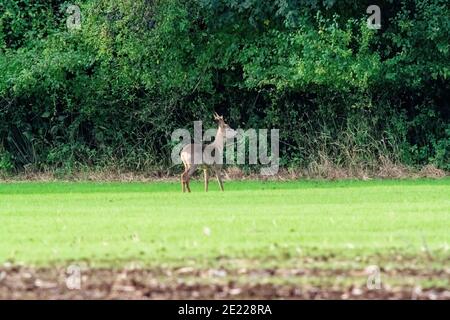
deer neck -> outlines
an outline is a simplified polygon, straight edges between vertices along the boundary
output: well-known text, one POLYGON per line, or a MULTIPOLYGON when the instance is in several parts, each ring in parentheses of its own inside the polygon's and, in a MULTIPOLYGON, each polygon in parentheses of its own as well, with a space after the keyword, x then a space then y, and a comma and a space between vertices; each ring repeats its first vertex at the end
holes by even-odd
POLYGON ((210 145, 212 145, 218 150, 221 152, 223 151, 224 147, 224 139, 225 133, 223 128, 221 127, 219 127, 216 134, 214 142, 210 145))

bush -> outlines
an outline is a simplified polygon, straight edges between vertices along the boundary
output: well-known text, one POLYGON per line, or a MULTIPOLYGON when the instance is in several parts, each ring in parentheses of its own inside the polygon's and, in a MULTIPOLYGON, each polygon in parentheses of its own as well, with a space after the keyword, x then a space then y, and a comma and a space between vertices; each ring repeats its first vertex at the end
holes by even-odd
POLYGON ((1 161, 19 169, 30 164, 37 168, 74 168, 78 166, 107 167, 112 166, 134 170, 145 170, 157 167, 170 167, 171 133, 176 128, 191 127, 193 120, 202 119, 210 126, 212 110, 224 114, 233 127, 280 128, 282 164, 287 167, 307 166, 324 158, 346 167, 375 167, 382 156, 409 165, 425 165, 431 163, 443 169, 449 169, 449 43, 449 9, 444 0, 406 1, 395 5, 382 1, 382 30, 371 30, 366 27, 366 3, 349 1, 232 1, 146 0, 124 1, 102 0, 81 2, 82 30, 68 31, 65 24, 67 1, 7 0, 0 5, 0 143, 4 146, 1 161))

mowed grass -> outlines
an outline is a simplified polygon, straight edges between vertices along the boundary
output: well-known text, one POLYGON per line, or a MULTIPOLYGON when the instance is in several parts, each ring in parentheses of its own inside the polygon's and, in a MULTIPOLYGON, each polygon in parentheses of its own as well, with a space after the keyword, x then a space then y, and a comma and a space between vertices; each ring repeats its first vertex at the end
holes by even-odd
POLYGON ((243 259, 272 259, 279 262, 285 257, 332 255, 336 257, 387 255, 393 252, 408 255, 431 254, 445 260, 449 257, 450 231, 450 178, 438 180, 406 180, 321 182, 317 181, 269 182, 254 181, 225 183, 226 192, 220 193, 215 183, 211 183, 210 192, 204 193, 200 182, 192 183, 192 194, 181 194, 179 183, 6 183, 0 184, 0 263, 8 262, 38 265, 48 265, 76 261, 87 261, 91 264, 117 265, 129 261, 139 261, 147 265, 182 264, 189 260, 213 262, 218 258, 243 259))

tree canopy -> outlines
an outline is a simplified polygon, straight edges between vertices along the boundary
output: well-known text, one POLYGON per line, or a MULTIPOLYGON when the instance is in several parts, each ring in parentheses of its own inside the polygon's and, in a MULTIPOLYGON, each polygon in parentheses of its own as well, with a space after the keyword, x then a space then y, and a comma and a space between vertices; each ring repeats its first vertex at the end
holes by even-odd
POLYGON ((428 0, 378 1, 381 12, 381 30, 368 28, 366 10, 371 1, 299 0, 116 0, 77 1, 81 14, 81 29, 70 30, 67 26, 69 2, 58 0, 3 0, 0 6, 0 170, 19 170, 24 167, 69 169, 79 166, 117 167, 138 170, 170 166, 171 133, 175 128, 192 127, 192 121, 200 119, 213 126, 212 111, 221 112, 234 128, 280 128, 282 166, 301 166, 326 158, 342 166, 377 164, 382 156, 409 165, 431 164, 450 170, 450 148, 449 95, 450 57, 449 53, 450 9, 446 0, 428 0))

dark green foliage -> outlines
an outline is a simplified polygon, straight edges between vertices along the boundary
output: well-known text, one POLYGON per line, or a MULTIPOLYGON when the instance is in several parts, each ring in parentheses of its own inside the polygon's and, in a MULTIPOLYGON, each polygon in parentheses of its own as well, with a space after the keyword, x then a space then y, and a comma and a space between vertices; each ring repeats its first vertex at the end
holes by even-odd
POLYGON ((444 169, 450 170, 450 117, 449 96, 450 56, 449 51, 450 13, 446 0, 381 1, 382 30, 368 30, 366 9, 370 2, 319 0, 232 1, 228 0, 105 0, 81 2, 82 29, 69 31, 66 26, 68 1, 7 0, 0 3, 0 171, 31 166, 36 169, 49 168, 71 169, 78 166, 116 167, 141 171, 158 166, 170 167, 171 131, 181 127, 191 128, 194 120, 201 119, 212 126, 212 110, 223 113, 233 127, 280 128, 282 165, 304 167, 327 159, 344 167, 374 166, 382 156, 410 165, 434 164, 444 169))

